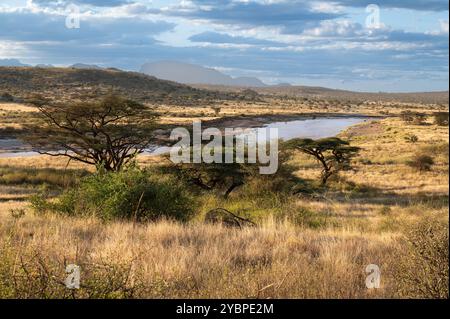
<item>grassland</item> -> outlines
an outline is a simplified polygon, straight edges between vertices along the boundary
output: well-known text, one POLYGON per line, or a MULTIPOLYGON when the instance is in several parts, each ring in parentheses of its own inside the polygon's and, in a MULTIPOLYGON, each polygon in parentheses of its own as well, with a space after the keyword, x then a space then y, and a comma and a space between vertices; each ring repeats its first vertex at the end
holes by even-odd
MULTIPOLYGON (((344 113, 382 115, 387 117, 365 122, 342 132, 340 136, 363 149, 354 162, 354 170, 342 173, 327 188, 300 195, 279 191, 279 179, 256 179, 236 190, 227 200, 213 193, 200 193, 195 218, 186 224, 165 220, 152 223, 135 223, 131 221, 104 222, 96 218, 82 218, 36 213, 31 209, 27 200, 45 186, 56 195, 93 169, 81 164, 47 156, 16 158, 0 158, 0 297, 124 298, 129 297, 160 298, 391 298, 413 297, 424 298, 448 297, 448 241, 448 184, 449 180, 448 127, 435 125, 430 117, 422 126, 406 123, 397 116, 402 110, 409 109, 429 113, 444 108, 439 104, 373 102, 334 104, 321 99, 280 99, 268 97, 263 101, 220 101, 220 112, 216 112, 208 105, 195 107, 162 105, 158 107, 163 124, 187 124, 193 119, 213 120, 227 117, 232 120, 275 115, 344 113), (204 223, 205 212, 217 207, 222 207, 257 222, 257 227, 238 229, 204 223), (64 287, 65 264, 77 263, 82 269, 82 288, 74 291, 64 287), (365 266, 376 263, 381 269, 381 289, 367 289, 365 285, 365 266), (435 163, 430 171, 419 171, 409 166, 409 162, 418 152, 433 156, 435 163), (418 140, 413 143, 406 138, 414 134, 418 140)), ((19 118, 33 118, 33 109, 15 104, 0 104, 1 126, 21 129, 19 118)), ((296 154, 288 163, 295 166, 295 175, 314 186, 320 171, 318 164, 304 155, 296 154)), ((157 169, 165 163, 156 157, 139 156, 139 165, 157 169)))

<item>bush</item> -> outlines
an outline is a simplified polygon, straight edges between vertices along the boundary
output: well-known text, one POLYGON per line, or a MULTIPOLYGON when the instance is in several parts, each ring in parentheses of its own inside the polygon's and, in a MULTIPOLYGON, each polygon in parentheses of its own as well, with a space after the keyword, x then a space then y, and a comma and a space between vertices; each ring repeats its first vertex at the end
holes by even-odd
POLYGON ((434 122, 436 125, 443 126, 448 126, 449 124, 449 112, 435 112, 434 115, 434 122))
POLYGON ((75 216, 95 216, 104 220, 123 219, 130 219, 142 221, 154 220, 164 218, 186 221, 192 216, 194 209, 192 198, 184 186, 178 181, 169 177, 153 176, 147 171, 136 168, 131 168, 117 172, 110 172, 100 171, 81 180, 78 186, 63 193, 53 204, 38 197, 33 199, 32 206, 39 211, 52 211, 75 216))
POLYGON ((411 167, 416 169, 420 171, 427 171, 431 170, 432 165, 434 165, 434 159, 430 156, 422 154, 418 154, 413 157, 413 159, 407 164, 411 167))
POLYGON ((441 221, 432 217, 418 223, 407 235, 405 239, 405 254, 401 259, 397 267, 396 281, 399 291, 401 297, 424 298, 449 298, 449 244, 448 221, 441 221))
POLYGON ((418 142, 419 138, 416 135, 412 134, 413 135, 409 135, 405 137, 405 139, 407 142, 414 143, 418 142))
POLYGON ((426 118, 426 114, 421 113, 417 112, 407 111, 402 111, 400 115, 400 116, 404 122, 405 120, 405 122, 417 125, 423 125, 425 122, 426 118))

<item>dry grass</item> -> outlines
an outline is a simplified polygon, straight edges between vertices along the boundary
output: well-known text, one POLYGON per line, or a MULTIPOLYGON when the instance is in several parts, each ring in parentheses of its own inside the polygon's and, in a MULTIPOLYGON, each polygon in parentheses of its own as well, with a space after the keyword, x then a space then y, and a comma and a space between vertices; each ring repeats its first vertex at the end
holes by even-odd
MULTIPOLYGON (((14 276, 13 270, 34 273, 45 267, 48 274, 46 295, 62 289, 57 284, 52 289, 52 275, 56 283, 64 279, 64 264, 74 263, 81 265, 86 276, 90 276, 97 265, 133 267, 128 282, 122 284, 129 288, 136 288, 134 297, 182 298, 245 298, 250 297, 273 298, 358 298, 395 296, 391 286, 391 268, 399 251, 392 236, 377 236, 347 231, 313 231, 292 226, 287 223, 277 224, 269 220, 261 227, 241 230, 227 229, 217 225, 183 225, 166 222, 135 226, 131 223, 121 223, 102 224, 95 220, 27 216, 17 221, 2 213, 2 224, 0 228, 0 236, 4 238, 1 256, 4 264, 10 265, 1 273, 12 281, 14 276), (383 272, 383 287, 376 291, 369 291, 365 286, 365 266, 371 263, 379 264, 383 272), (8 255, 14 260, 6 260, 8 255)), ((78 297, 88 296, 90 292, 88 288, 77 292, 78 297)), ((27 297, 43 297, 34 286, 35 294, 27 297)), ((20 293, 20 289, 12 289, 11 296, 20 293)), ((27 285, 40 285, 36 282, 27 285)))
MULTIPOLYGON (((79 219, 50 215, 34 216, 24 200, 36 190, 25 185, 1 185, 0 190, 0 283, 0 297, 88 297, 111 298, 139 297, 152 298, 249 298, 367 298, 432 297, 436 294, 403 286, 406 281, 399 281, 399 264, 406 264, 418 256, 414 251, 410 251, 404 239, 418 223, 431 219, 439 221, 448 233, 448 150, 448 128, 431 125, 410 125, 394 117, 354 126, 341 135, 364 149, 356 160, 354 171, 345 172, 326 192, 317 197, 293 197, 275 209, 257 206, 256 199, 242 199, 238 190, 226 203, 211 196, 205 197, 197 219, 185 225, 165 221, 147 224, 120 222, 103 223, 95 219, 79 219), (239 230, 201 223, 201 214, 219 204, 234 211, 246 210, 258 218, 259 227, 239 230), (65 277, 64 264, 77 263, 82 267, 82 289, 72 292, 61 285, 65 277), (407 161, 418 151, 427 152, 434 157, 435 163, 430 172, 418 172, 407 165, 407 161), (369 264, 379 264, 382 274, 381 289, 368 290, 365 286, 365 267, 369 264), (297 225, 282 218, 311 211, 297 225), (12 209, 26 209, 26 215, 20 218, 11 213, 12 209), (411 134, 418 136, 417 143, 410 143, 405 137, 411 134)), ((231 103, 222 108, 220 115, 259 114, 318 111, 320 106, 289 105, 281 101, 272 105, 255 104, 242 107, 231 103)), ((0 166, 15 167, 19 170, 32 167, 65 170, 67 160, 43 156, 0 159, 0 166)), ((187 113, 174 119, 170 114, 162 118, 167 124, 186 123, 197 117, 214 118, 211 108, 161 107, 160 112, 187 113)), ((320 169, 315 162, 298 153, 292 162, 298 165, 297 175, 312 180, 317 178, 320 169)), ((352 107, 352 111, 376 114, 383 109, 398 114, 400 109, 367 104, 352 107)), ((140 156, 141 165, 159 165, 158 157, 140 156)), ((71 161, 69 169, 86 169, 83 165, 71 161)), ((409 273, 411 283, 420 273, 409 273)), ((255 185, 254 189, 263 189, 264 185, 255 185)))

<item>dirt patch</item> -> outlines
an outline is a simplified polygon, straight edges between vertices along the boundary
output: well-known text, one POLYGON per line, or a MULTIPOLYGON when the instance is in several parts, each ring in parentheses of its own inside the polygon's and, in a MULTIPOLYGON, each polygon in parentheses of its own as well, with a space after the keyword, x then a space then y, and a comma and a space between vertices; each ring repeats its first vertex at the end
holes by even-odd
POLYGON ((362 136, 374 136, 382 134, 384 131, 384 125, 377 121, 369 121, 371 122, 366 122, 349 128, 341 135, 343 135, 348 138, 350 138, 362 136))

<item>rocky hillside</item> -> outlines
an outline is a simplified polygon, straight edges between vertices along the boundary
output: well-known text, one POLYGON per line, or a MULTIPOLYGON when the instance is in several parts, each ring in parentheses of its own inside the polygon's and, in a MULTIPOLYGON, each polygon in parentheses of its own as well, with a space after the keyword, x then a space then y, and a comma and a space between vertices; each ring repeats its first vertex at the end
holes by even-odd
POLYGON ((71 100, 83 97, 96 97, 112 90, 116 92, 142 102, 184 105, 208 104, 218 100, 248 99, 249 97, 237 92, 222 92, 200 89, 177 83, 158 79, 154 77, 134 72, 127 72, 116 69, 97 70, 93 69, 13 67, 0 67, 0 96, 7 94, 18 101, 23 100, 37 93, 58 100, 71 100))
MULTIPOLYGON (((391 93, 381 92, 377 93, 369 92, 356 92, 318 87, 283 85, 264 87, 252 88, 255 92, 263 96, 268 95, 272 95, 281 98, 315 98, 329 100, 347 101, 358 102, 369 101, 412 103, 439 104, 448 105, 449 101, 449 91, 429 92, 397 93, 391 93)), ((230 93, 235 92, 241 92, 246 88, 240 87, 209 85, 191 85, 199 89, 205 89, 230 93)))

